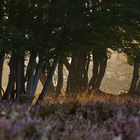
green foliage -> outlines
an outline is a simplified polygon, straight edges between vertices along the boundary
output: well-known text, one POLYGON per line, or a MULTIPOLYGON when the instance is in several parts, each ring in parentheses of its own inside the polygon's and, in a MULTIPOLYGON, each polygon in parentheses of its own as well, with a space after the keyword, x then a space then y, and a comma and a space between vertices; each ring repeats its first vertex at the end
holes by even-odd
POLYGON ((140 23, 139 19, 140 11, 139 6, 140 2, 137 0, 110 1, 106 0, 100 1, 84 0, 80 1, 68 0, 61 0, 55 1, 43 0, 39 1, 39 0, 32 1, 24 0, 26 1, 16 0, 10 1, 1 1, 0 6, 0 24, 1 22, 0 31, 0 43, 7 51, 15 49, 20 55, 20 52, 27 51, 33 48, 39 50, 43 48, 48 50, 53 48, 55 49, 59 44, 65 23, 69 26, 63 38, 65 40, 65 44, 63 50, 69 50, 69 52, 73 51, 77 47, 87 48, 87 50, 91 50, 93 48, 100 50, 106 48, 111 48, 115 50, 120 49, 129 55, 133 56, 137 53, 139 41, 140 36, 139 33, 140 27, 140 23), (134 47, 134 40, 138 43, 134 47))

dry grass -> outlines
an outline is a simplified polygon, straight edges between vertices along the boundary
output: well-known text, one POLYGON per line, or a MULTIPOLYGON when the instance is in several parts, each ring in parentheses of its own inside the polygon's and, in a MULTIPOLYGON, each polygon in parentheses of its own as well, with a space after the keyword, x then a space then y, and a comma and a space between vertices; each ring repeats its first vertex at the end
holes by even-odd
POLYGON ((61 104, 67 102, 73 101, 77 101, 83 104, 89 102, 93 101, 96 102, 108 102, 120 104, 129 103, 135 103, 140 104, 140 97, 138 96, 132 96, 125 94, 119 95, 115 95, 109 94, 102 92, 94 92, 89 94, 85 93, 81 93, 77 94, 78 95, 74 98, 70 97, 66 97, 64 93, 57 98, 52 97, 51 95, 47 96, 45 102, 50 103, 59 103, 61 104))

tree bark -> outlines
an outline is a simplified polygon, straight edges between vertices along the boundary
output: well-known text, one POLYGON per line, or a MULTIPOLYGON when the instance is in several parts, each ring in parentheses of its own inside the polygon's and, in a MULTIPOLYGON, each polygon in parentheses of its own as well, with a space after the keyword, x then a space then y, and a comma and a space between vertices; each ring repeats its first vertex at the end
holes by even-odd
POLYGON ((88 88, 89 92, 92 90, 94 90, 96 81, 98 77, 99 69, 99 55, 98 54, 93 52, 92 54, 93 60, 93 68, 92 75, 91 79, 89 83, 89 90, 88 88))
POLYGON ((95 88, 97 90, 99 90, 100 87, 104 76, 105 74, 107 63, 107 58, 106 54, 102 54, 104 55, 101 55, 99 60, 100 62, 100 70, 98 74, 98 77, 96 81, 94 89, 95 88))
POLYGON ((30 58, 28 66, 28 72, 27 70, 28 74, 26 72, 27 78, 27 83, 26 94, 29 96, 31 96, 33 92, 33 86, 34 78, 34 74, 36 66, 36 59, 37 55, 36 52, 32 51, 30 53, 30 58))
POLYGON ((79 52, 79 61, 77 63, 78 68, 77 69, 78 73, 77 74, 78 78, 77 76, 77 91, 80 93, 82 93, 86 91, 87 90, 88 82, 88 67, 89 63, 88 60, 89 62, 88 58, 87 53, 85 49, 81 49, 79 52))
POLYGON ((52 78, 54 74, 54 72, 56 68, 59 58, 59 56, 55 56, 57 57, 55 58, 51 68, 50 67, 50 71, 48 71, 47 78, 47 79, 41 93, 37 101, 38 102, 39 101, 43 101, 46 96, 47 92, 48 93, 52 79, 52 78))
MULTIPOLYGON (((40 81, 43 87, 44 87, 45 83, 47 79, 47 74, 46 76, 45 72, 42 72, 41 74, 40 81)), ((50 86, 50 88, 48 92, 50 93, 54 93, 55 92, 55 88, 53 82, 53 81, 52 79, 50 86)))
POLYGON ((140 95, 140 76, 138 82, 136 89, 137 94, 140 95))
POLYGON ((90 53, 87 57, 87 60, 86 65, 84 71, 84 87, 87 92, 88 89, 88 79, 89 81, 88 73, 90 62, 90 53))
POLYGON ((38 83, 42 73, 42 63, 43 61, 41 56, 39 59, 38 65, 37 63, 37 66, 33 80, 33 87, 32 91, 31 98, 35 98, 34 97, 37 87, 38 83))
MULTIPOLYGON (((79 51, 74 52, 74 53, 72 57, 72 61, 69 69, 69 73, 67 82, 67 86, 66 93, 71 96, 74 97, 75 97, 77 93, 79 93, 83 92, 87 90, 88 80, 88 74, 89 60, 87 56, 87 54, 86 50, 82 49, 77 50, 79 51)), ((69 66, 67 63, 67 67, 69 66)), ((66 62, 65 63, 66 65, 66 62)))
POLYGON ((77 84, 76 86, 77 79, 76 81, 77 74, 77 70, 78 72, 77 67, 77 60, 78 58, 76 53, 74 53, 72 57, 71 64, 69 69, 69 73, 68 77, 67 82, 66 94, 69 96, 70 96, 74 97, 76 92, 77 84))
POLYGON ((15 85, 14 83, 14 87, 13 85, 10 96, 10 99, 14 100, 16 96, 15 85))
POLYGON ((58 79, 56 88, 56 92, 55 97, 58 97, 61 93, 61 92, 63 85, 63 61, 60 61, 58 65, 58 79))
POLYGON ((136 89, 139 77, 139 65, 140 65, 138 57, 136 57, 134 61, 134 66, 133 75, 130 87, 128 93, 131 94, 135 94, 136 89))
POLYGON ((16 62, 16 98, 19 99, 21 95, 22 96, 24 92, 24 56, 18 56, 20 57, 16 57, 18 58, 16 62))
POLYGON ((66 58, 63 62, 68 71, 70 71, 70 64, 66 58))
POLYGON ((11 95, 13 91, 16 78, 14 77, 16 77, 15 70, 15 65, 16 59, 15 54, 12 54, 11 58, 10 59, 9 65, 10 71, 8 83, 5 93, 2 98, 3 99, 8 99, 10 95, 11 95))
POLYGON ((1 52, 0 55, 0 96, 1 98, 3 93, 4 95, 3 91, 4 93, 2 86, 2 79, 3 71, 3 67, 4 61, 5 53, 1 52))

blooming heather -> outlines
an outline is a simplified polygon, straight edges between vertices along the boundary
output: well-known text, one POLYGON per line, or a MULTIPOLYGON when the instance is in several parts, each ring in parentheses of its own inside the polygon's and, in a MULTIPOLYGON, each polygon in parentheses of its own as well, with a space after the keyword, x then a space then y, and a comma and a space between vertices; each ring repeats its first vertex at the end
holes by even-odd
POLYGON ((8 103, 3 101, 0 105, 0 139, 3 140, 78 140, 136 140, 140 140, 140 105, 135 103, 132 104, 128 103, 124 103, 120 104, 108 102, 88 102, 83 104, 76 102, 71 102, 60 104, 47 104, 43 105, 39 104, 32 108, 27 104, 18 104, 11 102, 8 103))

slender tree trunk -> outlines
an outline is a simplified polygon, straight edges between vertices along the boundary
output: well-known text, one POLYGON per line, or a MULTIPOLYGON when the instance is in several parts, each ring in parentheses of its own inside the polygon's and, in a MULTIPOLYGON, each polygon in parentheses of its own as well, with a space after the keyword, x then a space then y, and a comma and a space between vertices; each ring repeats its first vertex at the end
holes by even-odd
POLYGON ((84 72, 84 88, 86 92, 88 89, 88 81, 89 77, 88 79, 88 73, 90 62, 90 55, 89 53, 87 60, 84 72))
POLYGON ((96 81, 98 77, 99 67, 99 55, 98 54, 93 52, 92 57, 93 55, 93 66, 92 77, 89 83, 89 91, 92 90, 94 90, 96 81))
POLYGON ((136 90, 137 94, 140 95, 140 76, 139 78, 136 90))
POLYGON ((10 96, 11 97, 9 98, 14 100, 16 95, 15 87, 15 83, 14 86, 12 88, 10 96))
POLYGON ((16 77, 15 72, 15 65, 16 59, 15 54, 11 54, 13 55, 11 56, 9 64, 10 70, 9 78, 7 87, 4 96, 3 94, 3 99, 8 99, 10 95, 11 95, 13 91, 16 78, 14 77, 16 77))
POLYGON ((78 72, 77 77, 78 75, 77 80, 77 91, 80 93, 82 93, 86 91, 87 90, 88 82, 88 67, 89 63, 88 60, 89 62, 86 50, 82 49, 79 51, 79 61, 77 63, 78 68, 77 69, 78 72))
POLYGON ((127 92, 130 94, 135 94, 136 89, 139 77, 139 66, 140 64, 138 59, 136 56, 136 59, 134 61, 134 67, 132 80, 129 91, 127 92))
POLYGON ((16 65, 16 98, 19 99, 21 95, 22 97, 24 90, 24 56, 18 56, 20 57, 16 57, 18 58, 16 62, 17 62, 16 65))
MULTIPOLYGON (((45 83, 47 79, 47 74, 46 76, 45 72, 42 72, 41 74, 40 81, 43 87, 44 87, 45 83)), ((54 93, 55 92, 55 88, 52 80, 51 82, 49 92, 50 93, 54 93)))
POLYGON ((70 71, 70 64, 66 58, 63 62, 68 71, 70 71))
POLYGON ((42 73, 42 58, 39 58, 39 60, 35 73, 33 81, 33 87, 32 91, 31 98, 34 98, 35 92, 37 88, 38 83, 42 73))
POLYGON ((46 96, 47 92, 48 93, 52 79, 52 78, 54 74, 54 72, 56 68, 59 58, 59 54, 58 56, 55 57, 57 58, 55 58, 51 68, 50 69, 50 70, 47 75, 47 79, 41 93, 39 97, 37 103, 39 101, 43 101, 46 96))
POLYGON ((0 55, 0 96, 1 98, 3 93, 4 95, 3 91, 4 93, 2 86, 2 79, 3 71, 3 67, 4 61, 5 53, 1 52, 0 55))
POLYGON ((60 61, 58 65, 58 79, 56 89, 56 93, 55 97, 58 97, 61 93, 61 92, 63 85, 63 62, 60 61))
POLYGON ((28 79, 27 77, 27 83, 26 94, 29 96, 31 96, 33 92, 33 86, 34 78, 34 74, 36 66, 36 60, 37 54, 33 51, 31 51, 30 54, 30 58, 28 66, 28 77, 27 75, 28 79))
POLYGON ((105 74, 107 63, 107 58, 106 54, 101 56, 100 57, 100 70, 98 74, 98 77, 96 81, 94 89, 95 88, 96 90, 100 90, 99 89, 101 85, 101 83, 105 74))
POLYGON ((21 62, 21 87, 22 95, 25 95, 26 91, 25 90, 25 66, 24 62, 25 62, 24 56, 23 55, 21 62))
MULTIPOLYGON (((33 52, 31 51, 30 50, 29 61, 27 67, 25 76, 24 80, 25 84, 28 80, 29 75, 31 66, 33 62, 33 58, 34 60, 33 56, 33 52)), ((35 53, 34 54, 35 56, 35 53)))
POLYGON ((76 86, 77 82, 76 84, 77 80, 76 81, 77 74, 77 70, 78 72, 77 67, 77 63, 76 62, 78 58, 77 59, 77 54, 73 54, 71 64, 69 69, 69 73, 68 77, 67 82, 66 94, 69 96, 70 96, 74 97, 76 92, 77 84, 76 86))

